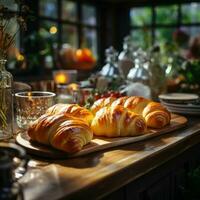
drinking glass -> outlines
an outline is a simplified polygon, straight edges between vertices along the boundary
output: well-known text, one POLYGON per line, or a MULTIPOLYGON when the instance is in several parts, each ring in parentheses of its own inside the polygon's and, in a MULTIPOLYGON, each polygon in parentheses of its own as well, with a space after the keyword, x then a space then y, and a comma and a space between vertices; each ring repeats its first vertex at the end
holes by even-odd
POLYGON ((54 105, 55 97, 55 93, 50 92, 38 91, 33 91, 31 92, 20 92, 15 94, 16 106, 16 121, 19 128, 26 129, 30 126, 31 123, 37 119, 43 114, 45 113, 47 109, 53 105, 54 105))

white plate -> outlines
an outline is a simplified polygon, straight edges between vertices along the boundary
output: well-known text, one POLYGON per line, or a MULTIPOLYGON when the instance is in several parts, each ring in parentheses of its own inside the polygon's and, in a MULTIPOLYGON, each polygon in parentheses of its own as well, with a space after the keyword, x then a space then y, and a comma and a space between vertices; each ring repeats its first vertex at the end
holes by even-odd
POLYGON ((169 111, 173 113, 181 114, 185 114, 196 115, 200 115, 200 111, 196 111, 186 110, 180 110, 168 108, 169 111))
POLYGON ((200 114, 200 109, 196 109, 186 108, 180 108, 172 107, 168 106, 167 109, 172 110, 182 111, 193 112, 199 112, 200 114))
POLYGON ((181 105, 177 104, 173 104, 165 103, 162 102, 162 106, 163 105, 168 108, 181 109, 189 110, 200 111, 200 106, 195 105, 197 106, 193 105, 195 106, 191 105, 186 105, 188 104, 184 105, 180 104, 181 105))
POLYGON ((182 111, 191 112, 199 112, 200 114, 200 109, 193 109, 189 108, 189 109, 184 108, 186 109, 182 108, 168 107, 167 108, 167 109, 172 110, 182 111))
POLYGON ((181 93, 167 93, 169 94, 165 94, 159 95, 159 98, 164 101, 171 102, 178 102, 193 101, 198 100, 199 96, 197 94, 181 93))
POLYGON ((194 109, 197 108, 195 109, 200 109, 200 105, 196 105, 191 103, 183 104, 172 103, 166 102, 161 100, 161 103, 166 107, 170 106, 168 107, 186 108, 190 108, 194 109))

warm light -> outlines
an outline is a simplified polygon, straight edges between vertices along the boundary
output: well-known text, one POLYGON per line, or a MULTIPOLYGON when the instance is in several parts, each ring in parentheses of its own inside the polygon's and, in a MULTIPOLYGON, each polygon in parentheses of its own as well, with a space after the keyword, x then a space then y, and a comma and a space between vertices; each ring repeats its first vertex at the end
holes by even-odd
POLYGON ((49 32, 52 34, 56 34, 57 32, 57 27, 56 26, 52 26, 51 28, 50 26, 49 32))
POLYGON ((66 84, 68 81, 69 80, 67 74, 65 73, 59 72, 61 73, 56 74, 54 80, 55 78, 55 82, 58 84, 66 84))
POLYGON ((29 93, 27 95, 29 100, 32 100, 32 96, 31 92, 27 92, 29 93))
POLYGON ((68 85, 68 89, 73 91, 77 91, 79 89, 79 85, 75 83, 72 83, 68 85))
POLYGON ((77 56, 82 56, 82 50, 80 49, 79 48, 76 52, 77 56))
POLYGON ((17 58, 18 61, 23 61, 24 60, 24 56, 22 54, 18 54, 16 58, 17 58))
POLYGON ((20 53, 18 49, 15 49, 15 55, 17 60, 19 61, 23 61, 25 59, 23 55, 20 53))
POLYGON ((55 83, 58 84, 68 84, 74 82, 76 82, 77 75, 77 71, 75 70, 56 70, 54 71, 53 72, 53 78, 55 83))

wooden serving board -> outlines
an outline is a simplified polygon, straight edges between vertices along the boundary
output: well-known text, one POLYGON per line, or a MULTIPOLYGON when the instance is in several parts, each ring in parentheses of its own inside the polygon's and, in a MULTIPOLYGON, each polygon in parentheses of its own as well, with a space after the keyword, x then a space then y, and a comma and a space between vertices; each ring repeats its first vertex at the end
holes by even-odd
POLYGON ((94 152, 107 149, 109 148, 118 146, 131 143, 145 140, 163 134, 171 132, 180 128, 186 125, 187 121, 188 120, 184 117, 179 115, 172 114, 172 118, 170 123, 171 124, 161 129, 148 129, 148 132, 144 135, 132 137, 119 137, 115 138, 97 137, 92 140, 90 144, 86 145, 80 152, 74 154, 70 154, 70 155, 64 152, 57 150, 54 149, 48 146, 42 145, 38 143, 31 141, 29 137, 26 132, 19 132, 19 133, 16 138, 16 142, 20 145, 26 148, 26 149, 29 153, 43 157, 56 159, 60 158, 75 157, 88 154, 94 152))

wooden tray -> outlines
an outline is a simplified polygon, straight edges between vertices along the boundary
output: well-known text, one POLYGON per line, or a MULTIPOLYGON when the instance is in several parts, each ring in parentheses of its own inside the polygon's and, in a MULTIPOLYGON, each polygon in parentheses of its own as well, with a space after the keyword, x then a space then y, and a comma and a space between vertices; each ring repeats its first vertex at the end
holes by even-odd
POLYGON ((54 149, 48 146, 42 145, 38 143, 31 141, 29 137, 26 132, 19 132, 19 133, 16 138, 16 142, 20 145, 26 148, 27 151, 32 154, 48 158, 52 158, 56 159, 60 158, 73 157, 89 154, 89 153, 98 151, 122 145, 140 141, 148 139, 162 134, 171 132, 180 128, 186 125, 187 121, 188 120, 184 117, 179 115, 172 114, 171 124, 161 129, 149 129, 147 134, 139 136, 133 137, 121 137, 115 138, 97 137, 93 139, 91 143, 85 146, 84 147, 80 152, 73 154, 70 155, 64 152, 57 150, 54 149))

